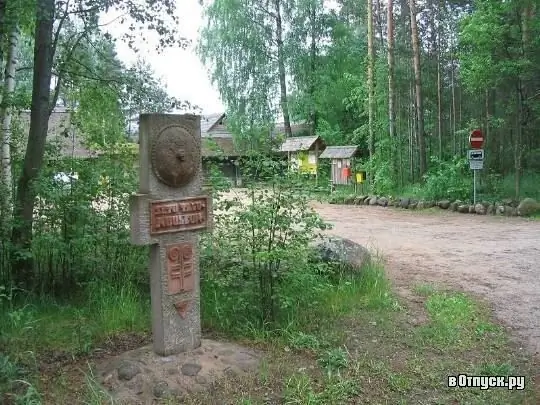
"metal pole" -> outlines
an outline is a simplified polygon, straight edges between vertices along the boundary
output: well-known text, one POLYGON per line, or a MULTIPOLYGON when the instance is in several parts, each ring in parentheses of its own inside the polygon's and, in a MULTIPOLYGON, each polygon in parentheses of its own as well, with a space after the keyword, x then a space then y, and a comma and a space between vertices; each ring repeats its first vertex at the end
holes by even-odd
POLYGON ((476 174, 477 170, 473 170, 473 204, 476 205, 476 174))

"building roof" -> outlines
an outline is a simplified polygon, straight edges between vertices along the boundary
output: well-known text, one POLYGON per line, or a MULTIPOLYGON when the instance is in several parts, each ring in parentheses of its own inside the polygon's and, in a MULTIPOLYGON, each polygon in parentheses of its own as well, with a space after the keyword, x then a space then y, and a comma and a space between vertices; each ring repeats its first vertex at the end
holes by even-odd
POLYGON ((218 113, 214 114, 206 115, 201 116, 201 134, 203 137, 217 124, 225 117, 225 113, 218 113))
POLYGON ((284 152, 288 152, 307 151, 311 149, 317 141, 318 141, 324 144, 319 136, 309 136, 305 137, 293 137, 285 139, 285 140, 279 149, 279 151, 284 152))
MULTIPOLYGON (((47 143, 52 144, 58 144, 62 155, 67 157, 82 158, 98 157, 98 152, 92 150, 86 147, 77 130, 71 124, 71 113, 67 108, 58 107, 50 114, 47 136, 47 143)), ((24 134, 23 143, 25 144, 27 139, 30 126, 30 110, 22 110, 13 118, 20 124, 24 134)))
POLYGON ((320 158, 344 159, 355 157, 359 154, 359 146, 349 145, 351 146, 328 146, 323 152, 320 156, 320 158))

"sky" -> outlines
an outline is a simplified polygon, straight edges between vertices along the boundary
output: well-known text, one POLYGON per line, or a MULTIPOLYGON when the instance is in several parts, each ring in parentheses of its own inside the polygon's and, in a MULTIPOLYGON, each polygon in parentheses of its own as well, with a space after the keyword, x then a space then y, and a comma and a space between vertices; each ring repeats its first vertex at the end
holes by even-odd
MULTIPOLYGON (((155 50, 155 45, 150 34, 148 44, 138 44, 141 51, 137 56, 121 39, 116 42, 117 55, 124 63, 129 64, 135 62, 138 56, 150 63, 157 76, 161 78, 166 85, 169 95, 181 100, 185 100, 202 108, 204 115, 208 114, 224 112, 224 106, 220 99, 219 92, 212 86, 207 70, 199 59, 194 50, 203 21, 202 13, 203 9, 198 0, 181 0, 177 10, 177 15, 180 20, 179 30, 182 36, 192 40, 192 45, 185 50, 178 48, 167 48, 159 54, 155 50)), ((117 19, 118 13, 111 12, 101 17, 101 24, 107 24, 102 29, 118 39, 126 30, 126 26, 121 24, 117 19)))

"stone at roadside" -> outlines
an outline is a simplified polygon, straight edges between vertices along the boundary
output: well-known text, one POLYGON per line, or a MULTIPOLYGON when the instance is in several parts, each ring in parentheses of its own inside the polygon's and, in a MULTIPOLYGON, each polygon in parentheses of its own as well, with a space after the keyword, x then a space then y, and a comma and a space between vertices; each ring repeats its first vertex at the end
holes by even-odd
POLYGON ((375 196, 373 196, 369 198, 369 204, 370 206, 374 206, 377 205, 377 197, 375 196))
POLYGON ((425 208, 425 204, 424 200, 420 200, 417 205, 417 209, 423 209, 425 208))
POLYGON ((505 206, 509 206, 515 208, 517 208, 519 204, 519 201, 509 198, 507 198, 502 200, 502 204, 505 206))
POLYGON ((350 268, 353 272, 357 272, 370 262, 371 258, 370 252, 365 247, 354 242, 348 239, 336 236, 325 236, 315 240, 310 243, 310 246, 321 259, 326 262, 340 263, 345 265, 350 268))
POLYGON ((355 195, 349 195, 344 198, 344 204, 350 205, 353 204, 356 197, 355 195))
POLYGON ((517 216, 517 208, 515 208, 511 206, 504 206, 504 214, 507 216, 517 216))
POLYGON ((469 205, 469 213, 475 213, 475 205, 471 205, 473 204, 469 205))
POLYGON ((444 209, 448 209, 450 206, 451 202, 448 200, 442 200, 437 203, 437 204, 439 208, 444 209))
POLYGON ((379 199, 378 197, 377 204, 380 206, 386 207, 388 204, 388 199, 384 197, 380 197, 379 199))
POLYGON ((520 203, 517 208, 517 214, 520 216, 528 216, 533 215, 540 212, 540 203, 539 203, 535 200, 531 198, 524 198, 520 203))
POLYGON ((406 197, 401 197, 399 201, 399 207, 406 209, 407 209, 410 203, 410 199, 406 197))
POLYGON ((411 200, 408 208, 411 209, 416 209, 418 204, 418 201, 416 200, 411 200))
POLYGON ((505 213, 505 206, 501 204, 500 204, 496 206, 496 214, 499 215, 504 215, 505 213))
POLYGON ((357 196, 356 198, 355 196, 354 204, 357 205, 363 205, 365 197, 366 196, 357 196))
POLYGON ((435 202, 431 200, 428 200, 424 202, 424 206, 426 209, 433 208, 435 206, 435 202))
POLYGON ((481 215, 485 215, 486 213, 486 207, 482 204, 479 203, 474 206, 475 213, 481 215))
POLYGON ((463 204, 459 205, 458 204, 457 211, 460 213, 468 213, 469 211, 469 205, 463 204))
POLYGON ((491 204, 487 207, 486 212, 489 215, 494 215, 495 213, 495 205, 491 204))

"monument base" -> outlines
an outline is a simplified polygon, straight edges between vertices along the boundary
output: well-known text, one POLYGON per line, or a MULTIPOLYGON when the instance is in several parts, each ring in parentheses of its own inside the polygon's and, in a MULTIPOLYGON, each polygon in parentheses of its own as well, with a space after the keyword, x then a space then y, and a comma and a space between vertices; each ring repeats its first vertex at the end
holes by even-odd
POLYGON ((212 383, 221 378, 237 376, 258 370, 261 355, 257 352, 233 343, 221 342, 203 339, 199 348, 189 352, 164 357, 157 354, 153 351, 152 346, 147 346, 124 353, 118 356, 100 361, 96 366, 96 375, 103 388, 120 404, 150 404, 156 399, 180 399, 193 392, 200 392, 210 389, 212 383))

